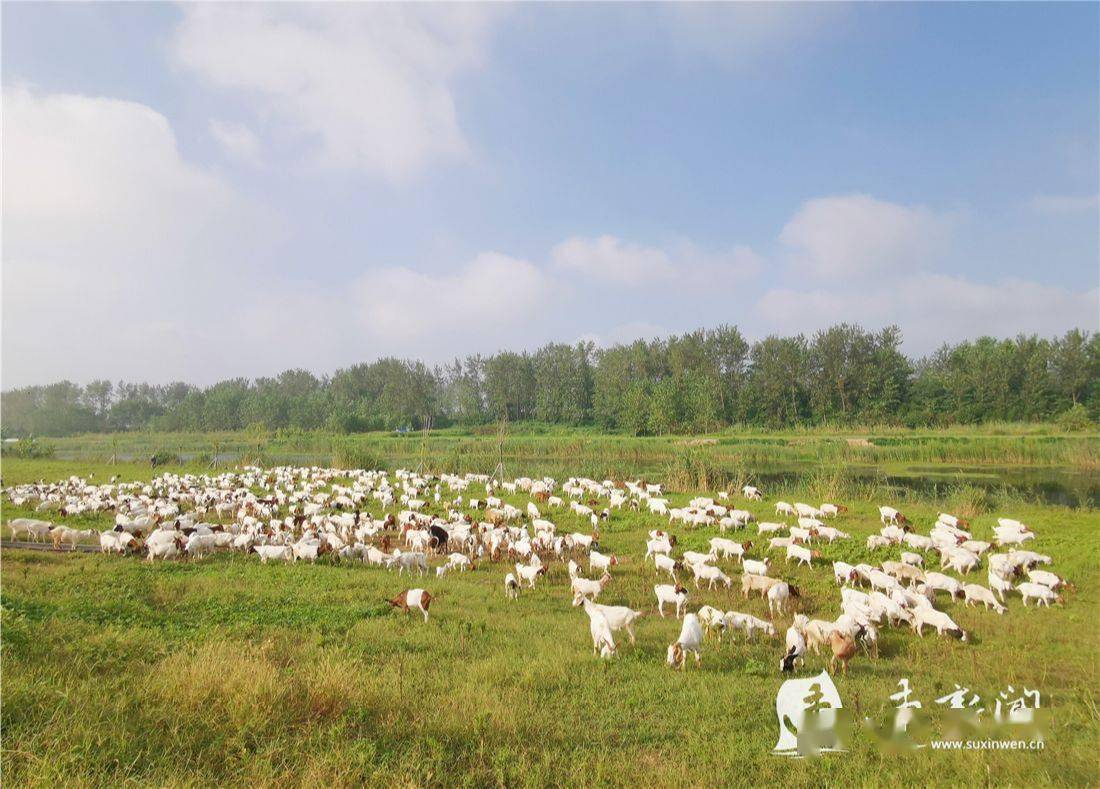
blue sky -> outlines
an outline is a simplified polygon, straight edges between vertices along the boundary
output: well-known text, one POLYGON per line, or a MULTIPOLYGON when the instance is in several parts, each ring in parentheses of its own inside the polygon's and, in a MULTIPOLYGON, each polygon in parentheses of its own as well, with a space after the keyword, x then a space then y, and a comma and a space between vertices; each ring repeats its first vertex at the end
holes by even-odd
POLYGON ((207 383, 231 375, 264 375, 299 365, 319 372, 392 353, 442 361, 457 355, 588 338, 602 344, 733 322, 751 337, 816 330, 835 322, 901 326, 912 355, 964 337, 1098 328, 1100 256, 1100 4, 677 5, 575 4, 453 6, 70 4, 3 4, 4 165, 3 386, 100 377, 207 383))

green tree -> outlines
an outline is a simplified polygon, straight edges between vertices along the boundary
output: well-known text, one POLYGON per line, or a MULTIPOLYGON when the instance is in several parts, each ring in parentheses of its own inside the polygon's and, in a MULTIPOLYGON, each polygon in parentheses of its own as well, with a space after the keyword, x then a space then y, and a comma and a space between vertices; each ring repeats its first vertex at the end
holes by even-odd
POLYGON ((658 435, 670 434, 681 422, 682 404, 682 395, 681 388, 677 379, 668 377, 653 385, 648 405, 649 409, 647 424, 649 431, 658 435))
POLYGON ((750 393, 753 415, 757 420, 770 425, 794 425, 803 422, 808 415, 807 394, 806 387, 808 382, 809 372, 807 343, 803 335, 785 338, 771 336, 754 344, 751 352, 750 393))
POLYGON ((1068 400, 1067 406, 1074 405, 1083 400, 1090 387, 1100 373, 1098 366, 1100 362, 1096 349, 1098 337, 1073 328, 1053 344, 1050 366, 1054 381, 1054 387, 1061 397, 1068 400))

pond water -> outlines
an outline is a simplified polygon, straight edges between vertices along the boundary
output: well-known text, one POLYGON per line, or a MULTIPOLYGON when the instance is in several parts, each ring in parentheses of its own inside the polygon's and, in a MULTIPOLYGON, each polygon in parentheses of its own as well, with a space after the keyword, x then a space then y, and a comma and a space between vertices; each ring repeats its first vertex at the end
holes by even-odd
MULTIPOLYGON (((1100 503, 1100 474, 1064 468, 1006 468, 974 467, 952 468, 915 466, 902 469, 883 470, 873 467, 849 467, 848 474, 855 482, 870 483, 878 481, 883 485, 924 495, 944 494, 952 487, 969 486, 985 490, 992 494, 1007 493, 1045 504, 1075 508, 1086 507, 1096 508, 1100 503)), ((780 487, 794 483, 804 474, 798 469, 782 469, 754 475, 765 489, 770 485, 780 487)))

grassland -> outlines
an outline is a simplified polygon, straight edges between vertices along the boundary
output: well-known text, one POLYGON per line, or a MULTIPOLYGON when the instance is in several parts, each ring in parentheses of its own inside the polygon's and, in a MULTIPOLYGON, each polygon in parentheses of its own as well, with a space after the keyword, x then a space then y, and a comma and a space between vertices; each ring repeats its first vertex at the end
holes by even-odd
POLYGON ((497 426, 435 430, 428 434, 369 433, 346 436, 308 432, 156 433, 92 434, 41 441, 60 459, 82 461, 85 467, 111 459, 145 461, 156 453, 175 459, 170 467, 209 468, 216 456, 221 466, 239 463, 317 465, 344 467, 423 468, 438 471, 491 473, 502 458, 506 474, 631 478, 642 476, 657 478, 684 490, 755 484, 770 490, 786 487, 806 491, 813 498, 881 498, 904 502, 911 498, 969 497, 981 506, 1022 501, 1100 507, 1100 433, 1064 432, 1049 424, 993 424, 934 430, 909 430, 893 427, 767 431, 756 429, 730 430, 708 435, 647 437, 604 434, 595 429, 524 423, 509 425, 501 448, 497 426))
MULTIPOLYGON (((556 565, 536 589, 510 604, 501 592, 504 568, 487 564, 469 573, 424 581, 438 598, 429 625, 395 612, 383 602, 405 583, 386 571, 346 565, 261 566, 254 559, 233 555, 151 566, 133 559, 5 551, 2 564, 3 770, 5 785, 93 785, 352 784, 361 783, 515 785, 889 784, 1088 785, 1100 778, 1096 616, 1100 578, 1100 521, 1095 510, 1044 506, 1007 495, 993 500, 962 487, 907 501, 906 510, 924 532, 942 506, 975 516, 977 538, 988 537, 996 513, 1030 522, 1040 536, 1035 548, 1054 557, 1056 571, 1077 582, 1063 609, 1024 609, 1014 597, 1005 616, 939 601, 973 637, 971 643, 884 630, 880 660, 858 659, 836 683, 847 708, 886 723, 899 678, 906 677, 940 726, 938 699, 960 683, 981 694, 987 706, 1005 686, 1039 688, 1050 714, 1043 752, 886 752, 867 735, 854 736, 847 754, 797 761, 769 755, 776 736, 774 697, 780 683, 777 643, 709 645, 700 671, 669 672, 662 658, 679 625, 655 614, 652 569, 642 565, 644 533, 661 521, 645 514, 617 513, 602 534, 603 548, 624 558, 601 602, 644 608, 637 647, 622 642, 618 660, 608 663, 592 659, 586 616, 568 605, 565 569, 556 565)), ((854 486, 823 463, 749 509, 768 515, 776 497, 816 500, 830 487, 846 494, 851 511, 840 523, 854 539, 822 548, 827 559, 881 561, 863 548, 863 537, 877 529, 876 487, 854 486)), ((4 460, 4 484, 94 472, 96 477, 149 478, 147 464, 4 460)), ((787 568, 778 571, 803 589, 802 611, 833 617, 838 595, 827 567, 787 568)), ((764 604, 724 590, 692 592, 691 608, 705 604, 766 615, 764 604)), ((702 548, 711 532, 684 533, 682 548, 702 548)), ((583 528, 579 519, 559 513, 562 529, 583 528)), ((82 516, 75 523, 104 526, 107 516, 82 516)), ((4 520, 26 512, 4 506, 4 520)), ((824 661, 810 657, 814 674, 824 661)))
MULTIPOLYGON (((996 424, 933 430, 912 430, 890 427, 772 431, 753 429, 733 429, 707 435, 638 437, 606 434, 594 429, 522 423, 508 426, 504 448, 504 462, 520 466, 523 473, 541 473, 537 467, 571 464, 572 473, 596 476, 606 473, 624 476, 660 469, 686 455, 700 456, 727 466, 750 468, 787 464, 1059 466, 1100 469, 1100 432, 1067 433, 1047 424, 996 424)), ((472 428, 451 428, 423 433, 370 433, 342 436, 319 432, 133 433, 84 435, 43 440, 56 447, 59 456, 93 462, 116 456, 144 460, 157 451, 208 458, 216 451, 235 460, 313 462, 328 463, 361 454, 387 464, 428 462, 435 468, 458 471, 491 470, 498 461, 498 428, 494 425, 472 428)))

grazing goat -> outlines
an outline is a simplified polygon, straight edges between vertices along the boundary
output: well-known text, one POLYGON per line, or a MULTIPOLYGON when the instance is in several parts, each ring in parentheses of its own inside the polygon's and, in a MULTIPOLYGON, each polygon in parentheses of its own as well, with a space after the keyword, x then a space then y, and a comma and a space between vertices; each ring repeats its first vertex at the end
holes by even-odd
POLYGON ((606 620, 611 631, 625 630, 633 646, 636 642, 633 626, 636 619, 643 616, 643 612, 634 610, 626 606, 612 606, 604 605, 585 600, 583 604, 586 611, 596 610, 600 612, 606 620))
MULTIPOLYGON (((390 564, 397 564, 399 575, 407 571, 411 574, 415 568, 420 576, 427 572, 427 562, 425 554, 421 552, 401 552, 396 550, 390 564)), ((308 558, 315 559, 317 555, 324 551, 315 551, 312 557, 300 555, 298 546, 300 543, 295 545, 295 550, 296 558, 308 558)))
POLYGON ((744 597, 749 597, 751 591, 759 591, 762 597, 766 596, 767 592, 776 584, 783 583, 781 580, 762 575, 746 573, 742 577, 742 592, 744 597))
POLYGON ((1031 551, 1011 550, 1009 553, 1011 560, 1018 566, 1028 569, 1038 564, 1043 564, 1048 565, 1052 563, 1052 557, 1031 551))
POLYGON ((980 565, 980 557, 960 547, 957 547, 944 552, 942 559, 941 567, 946 566, 962 574, 966 574, 980 565))
POLYGON ((766 558, 762 560, 754 560, 744 559, 742 563, 743 565, 743 572, 746 574, 766 576, 770 569, 770 559, 766 558))
POLYGON ((969 527, 969 523, 965 520, 956 516, 944 513, 939 513, 937 520, 938 523, 941 523, 951 527, 965 529, 969 527))
POLYGON ((593 549, 589 555, 590 563, 590 571, 600 570, 606 572, 610 567, 619 565, 619 561, 617 557, 613 555, 605 555, 593 549))
POLYGON ((719 568, 704 564, 695 564, 690 566, 694 575, 696 588, 700 588, 699 583, 701 579, 708 581, 708 589, 713 589, 716 583, 723 583, 727 589, 732 587, 732 579, 720 570, 719 568))
POLYGON ((827 526, 822 526, 815 529, 815 535, 827 540, 830 544, 839 539, 847 539, 851 536, 849 534, 833 527, 827 526))
POLYGON ((1064 579, 1053 573, 1041 570, 1030 569, 1027 573, 1029 581, 1045 586, 1054 591, 1068 585, 1064 579))
POLYGON ((682 563, 673 559, 669 556, 664 554, 658 554, 654 556, 655 568, 659 574, 662 570, 667 572, 674 581, 676 580, 676 571, 682 569, 682 563))
POLYGON ((718 537, 714 537, 709 542, 711 549, 711 555, 715 557, 727 558, 734 556, 743 560, 744 555, 752 546, 752 542, 748 541, 741 543, 729 539, 718 537))
MULTIPOLYGON (((216 541, 213 534, 203 534, 195 533, 187 538, 184 550, 189 556, 200 557, 215 550, 216 546, 216 541)), ((316 552, 313 557, 316 558, 316 552)))
POLYGON ((786 563, 788 563, 792 557, 796 559, 799 564, 805 564, 812 567, 812 559, 821 557, 821 551, 813 550, 792 544, 787 547, 786 556, 786 563))
POLYGON ((935 591, 943 591, 948 592, 954 598, 962 599, 964 595, 961 582, 949 576, 934 572, 926 573, 924 583, 931 589, 935 591))
POLYGON ((1024 527, 1024 530, 1016 526, 997 526, 993 528, 996 545, 1021 544, 1026 541, 1035 539, 1035 534, 1024 527))
POLYGON ((800 593, 797 587, 795 587, 785 582, 781 582, 772 586, 767 590, 766 595, 768 600, 769 614, 773 615, 777 613, 781 614, 785 613, 785 609, 788 602, 791 597, 800 597, 800 593))
POLYGON ((693 654, 697 666, 701 665, 701 648, 703 641, 703 631, 698 616, 693 613, 689 613, 684 618, 679 638, 669 646, 667 653, 667 662, 670 667, 683 669, 686 663, 686 657, 689 652, 693 654))
POLYGON ((157 558, 166 559, 175 558, 182 554, 185 543, 181 536, 169 541, 151 542, 147 541, 147 561, 151 563, 157 558))
POLYGON ((648 559, 652 556, 661 555, 667 555, 671 553, 672 547, 672 542, 666 538, 658 538, 656 539, 651 539, 647 541, 647 550, 644 559, 648 559))
POLYGON ((1007 609, 997 601, 993 593, 989 588, 976 584, 965 584, 963 588, 965 599, 965 604, 969 606, 974 603, 982 603, 987 609, 992 608, 999 614, 1003 615, 1007 609))
POLYGON ((411 609, 420 610, 426 623, 429 618, 429 610, 432 599, 430 593, 423 589, 417 588, 405 590, 393 599, 386 600, 390 605, 402 609, 407 615, 411 609))
POLYGON ((547 568, 543 565, 524 565, 516 563, 515 567, 516 573, 521 581, 526 581, 529 589, 534 589, 536 581, 538 577, 547 573, 547 568))
POLYGON ((744 631, 748 640, 752 640, 757 632, 761 632, 770 637, 775 637, 777 633, 775 626, 771 623, 751 615, 730 611, 724 614, 725 627, 729 629, 739 629, 744 631))
POLYGON ((658 610, 661 617, 665 616, 663 608, 666 603, 674 604, 676 618, 680 618, 683 609, 686 605, 688 597, 687 589, 678 585, 655 585, 654 590, 658 603, 658 610))
POLYGON ((1064 604, 1064 599, 1053 590, 1044 585, 1028 581, 1017 584, 1016 588, 1020 593, 1023 599, 1023 604, 1026 608, 1029 599, 1035 599, 1038 605, 1044 605, 1049 607, 1051 600, 1060 604, 1064 604))
POLYGON ((801 615, 797 615, 791 626, 786 630, 785 643, 786 652, 780 663, 781 672, 788 673, 793 671, 796 665, 805 663, 806 642, 803 630, 807 619, 801 615))
POLYGON ((600 657, 609 659, 615 655, 616 649, 611 628, 607 619, 603 613, 589 601, 585 600, 584 605, 585 610, 590 620, 590 632, 593 643, 593 653, 600 657))
POLYGON ((445 565, 446 569, 458 569, 461 573, 469 569, 473 569, 473 565, 469 557, 461 553, 451 553, 445 565))
POLYGON ((597 580, 592 580, 581 577, 572 578, 571 587, 573 594, 573 606, 580 606, 585 599, 596 600, 605 587, 611 580, 611 576, 605 572, 601 578, 597 580))
POLYGON ((904 525, 910 522, 902 513, 893 507, 885 506, 879 506, 880 520, 883 525, 904 525))
POLYGON ((924 572, 919 568, 907 563, 887 561, 881 565, 883 571, 900 582, 907 582, 911 585, 923 581, 924 577, 924 572))
POLYGON ((837 661, 841 664, 842 671, 846 676, 849 661, 857 652, 856 640, 852 636, 834 629, 829 636, 829 642, 833 655, 829 667, 830 672, 834 674, 837 661))
POLYGON ((987 575, 989 585, 992 590, 995 591, 1000 598, 1002 603, 1005 601, 1005 593, 1012 591, 1015 588, 1011 581, 1003 578, 990 568, 987 575))
POLYGON ((294 555, 290 546, 276 545, 256 545, 251 549, 260 556, 260 560, 262 564, 266 564, 269 559, 281 559, 287 562, 292 562, 294 559, 294 555))
POLYGON ((519 593, 519 583, 516 577, 513 573, 509 572, 505 577, 504 584, 506 596, 510 599, 518 599, 519 593))
POLYGON ((912 620, 911 627, 919 637, 923 637, 923 627, 927 625, 934 627, 939 635, 950 633, 957 634, 963 642, 968 641, 968 634, 951 619, 946 613, 932 609, 918 608, 912 612, 912 620))
POLYGON ((91 537, 94 533, 91 529, 81 530, 76 530, 66 526, 57 526, 51 532, 52 541, 55 549, 60 550, 61 544, 67 542, 75 550, 76 543, 82 538, 91 537))
POLYGON ((726 625, 723 612, 709 605, 704 605, 698 610, 697 615, 704 628, 705 634, 709 636, 712 630, 717 631, 719 640, 721 640, 721 634, 726 625))
POLYGON ((823 620, 814 619, 806 621, 801 629, 809 648, 814 654, 818 654, 820 648, 828 643, 829 637, 836 627, 835 623, 823 620))
POLYGON ((857 582, 859 577, 853 565, 840 561, 833 561, 833 569, 834 579, 839 586, 849 582, 853 583, 857 582))
POLYGON ((706 554, 694 551, 685 551, 683 555, 683 559, 688 565, 706 564, 715 557, 711 554, 706 554))
POLYGON ((102 553, 117 553, 122 554, 128 549, 133 547, 136 541, 133 535, 127 532, 104 531, 100 535, 100 545, 102 553))
POLYGON ((49 522, 35 519, 19 518, 10 521, 8 525, 11 531, 11 536, 12 540, 17 540, 19 535, 24 533, 29 537, 32 542, 44 541, 47 536, 49 536, 53 525, 49 522))

